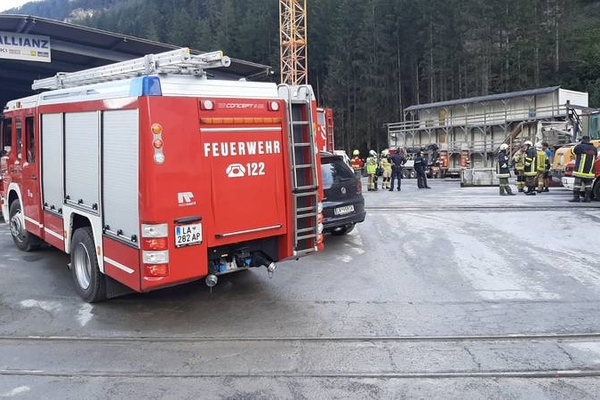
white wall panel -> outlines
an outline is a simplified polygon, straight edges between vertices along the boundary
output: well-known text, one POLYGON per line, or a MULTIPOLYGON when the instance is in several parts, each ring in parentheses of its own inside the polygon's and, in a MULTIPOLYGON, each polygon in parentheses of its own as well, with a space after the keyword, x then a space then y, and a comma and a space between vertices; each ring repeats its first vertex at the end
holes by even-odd
POLYGON ((581 92, 563 89, 559 89, 559 101, 560 105, 565 105, 569 100, 571 104, 584 107, 588 107, 588 92, 581 92))

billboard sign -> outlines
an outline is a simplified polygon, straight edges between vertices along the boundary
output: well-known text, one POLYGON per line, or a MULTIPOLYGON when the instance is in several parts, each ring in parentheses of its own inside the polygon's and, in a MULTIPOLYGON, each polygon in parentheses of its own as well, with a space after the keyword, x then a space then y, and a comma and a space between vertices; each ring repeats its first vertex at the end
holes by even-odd
POLYGON ((45 62, 51 62, 51 57, 50 38, 46 36, 31 35, 27 34, 22 34, 0 31, 0 59, 24 60, 28 61, 45 62))

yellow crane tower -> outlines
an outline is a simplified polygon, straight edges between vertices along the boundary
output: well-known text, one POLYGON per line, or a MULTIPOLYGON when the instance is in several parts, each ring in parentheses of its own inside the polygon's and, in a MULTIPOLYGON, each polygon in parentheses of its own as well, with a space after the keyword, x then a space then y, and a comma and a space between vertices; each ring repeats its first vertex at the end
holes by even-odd
POLYGON ((307 28, 306 0, 279 0, 279 6, 280 28, 280 57, 281 83, 296 85, 304 84, 308 83, 307 58, 307 42, 306 38, 307 28))

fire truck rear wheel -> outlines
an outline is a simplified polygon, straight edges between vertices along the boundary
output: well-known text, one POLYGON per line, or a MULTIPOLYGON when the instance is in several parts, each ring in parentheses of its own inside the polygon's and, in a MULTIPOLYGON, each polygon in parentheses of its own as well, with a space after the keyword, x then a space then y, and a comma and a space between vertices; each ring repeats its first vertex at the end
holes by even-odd
POLYGON ((104 276, 99 269, 92 229, 89 227, 84 227, 76 230, 73 236, 71 251, 71 272, 77 293, 86 301, 90 303, 105 300, 106 298, 106 289, 104 276))
POLYGON ((600 179, 596 179, 594 183, 593 190, 593 196, 595 200, 600 201, 600 179))
POLYGON ((9 218, 11 235, 16 246, 23 251, 28 252, 37 248, 40 242, 39 239, 27 231, 24 225, 24 220, 20 203, 18 199, 11 203, 9 211, 9 218))

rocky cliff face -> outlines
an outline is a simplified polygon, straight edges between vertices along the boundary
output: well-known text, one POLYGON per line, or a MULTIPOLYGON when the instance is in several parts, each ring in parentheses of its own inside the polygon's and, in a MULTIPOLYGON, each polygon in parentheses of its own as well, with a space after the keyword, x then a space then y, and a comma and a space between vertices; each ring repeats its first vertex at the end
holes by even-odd
POLYGON ((35 16, 59 20, 67 22, 77 22, 93 16, 100 11, 107 10, 116 5, 117 0, 40 0, 27 3, 22 6, 4 11, 3 14, 22 14, 35 16))

